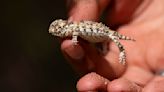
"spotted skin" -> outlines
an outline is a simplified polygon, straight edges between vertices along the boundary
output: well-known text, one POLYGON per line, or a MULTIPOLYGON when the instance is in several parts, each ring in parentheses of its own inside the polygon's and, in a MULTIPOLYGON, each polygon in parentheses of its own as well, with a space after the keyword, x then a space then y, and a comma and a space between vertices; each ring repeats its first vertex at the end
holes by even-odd
POLYGON ((59 19, 52 22, 49 28, 49 33, 50 33, 55 36, 58 36, 62 38, 67 37, 72 37, 72 41, 74 45, 77 45, 78 41, 77 40, 78 37, 80 37, 87 41, 92 43, 105 42, 111 40, 116 44, 119 49, 120 52, 119 57, 119 62, 124 65, 125 65, 126 61, 126 57, 125 50, 123 46, 119 41, 120 40, 128 40, 135 41, 135 40, 127 36, 122 35, 117 32, 110 29, 106 26, 104 24, 91 21, 72 22, 69 22, 65 20, 59 19))

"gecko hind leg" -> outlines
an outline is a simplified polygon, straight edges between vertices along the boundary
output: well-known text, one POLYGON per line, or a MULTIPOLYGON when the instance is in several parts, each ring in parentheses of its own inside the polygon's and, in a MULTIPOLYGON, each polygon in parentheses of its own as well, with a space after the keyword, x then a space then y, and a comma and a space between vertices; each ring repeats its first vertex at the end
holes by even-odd
POLYGON ((125 65, 126 61, 126 57, 125 50, 123 46, 119 41, 118 39, 120 39, 118 37, 114 36, 110 38, 112 39, 112 41, 116 44, 119 49, 120 53, 119 54, 119 62, 124 65, 125 65))

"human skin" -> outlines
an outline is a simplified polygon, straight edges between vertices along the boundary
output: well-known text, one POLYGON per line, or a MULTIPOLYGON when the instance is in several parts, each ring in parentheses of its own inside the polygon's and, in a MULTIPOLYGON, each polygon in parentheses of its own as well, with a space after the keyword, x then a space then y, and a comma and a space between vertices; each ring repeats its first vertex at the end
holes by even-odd
POLYGON ((69 21, 75 21, 86 20, 99 21, 100 15, 104 12, 105 8, 107 16, 105 17, 106 25, 113 27, 118 27, 116 31, 120 33, 135 38, 136 42, 125 41, 121 41, 125 48, 127 56, 127 65, 125 66, 121 65, 118 61, 118 57, 119 51, 112 41, 109 46, 110 50, 108 52, 105 56, 99 54, 95 48, 84 41, 80 40, 78 46, 71 46, 73 45, 70 39, 63 40, 61 46, 63 53, 69 62, 76 71, 83 76, 77 83, 77 90, 80 92, 89 92, 87 91, 94 92, 98 91, 107 92, 164 92, 164 87, 163 89, 164 81, 164 77, 155 74, 155 72, 159 71, 160 69, 164 69, 164 25, 164 0, 132 0, 116 0, 75 0, 69 3, 70 8, 69 13, 69 21))

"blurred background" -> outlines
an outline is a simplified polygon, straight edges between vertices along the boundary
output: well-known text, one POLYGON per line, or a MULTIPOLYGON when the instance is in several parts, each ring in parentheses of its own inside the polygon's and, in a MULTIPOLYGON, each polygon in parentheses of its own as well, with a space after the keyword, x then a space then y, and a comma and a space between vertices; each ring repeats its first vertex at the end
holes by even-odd
POLYGON ((0 59, 0 92, 76 92, 76 84, 77 78, 74 72, 70 66, 66 61, 62 55, 59 42, 50 34, 48 32, 48 28, 50 23, 54 20, 60 18, 65 19, 67 18, 66 13, 66 2, 63 0, 5 0, 1 0, 0 7, 1 12, 0 13, 0 23, 1 27, 0 32, 0 54, 1 52, 0 59))

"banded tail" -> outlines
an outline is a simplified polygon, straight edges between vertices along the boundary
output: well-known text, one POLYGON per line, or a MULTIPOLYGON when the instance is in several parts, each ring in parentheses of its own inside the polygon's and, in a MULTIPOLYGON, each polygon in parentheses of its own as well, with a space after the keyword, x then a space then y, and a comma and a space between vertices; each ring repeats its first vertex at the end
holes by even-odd
POLYGON ((136 40, 128 36, 122 35, 118 33, 118 36, 120 40, 127 40, 136 41, 136 40))

